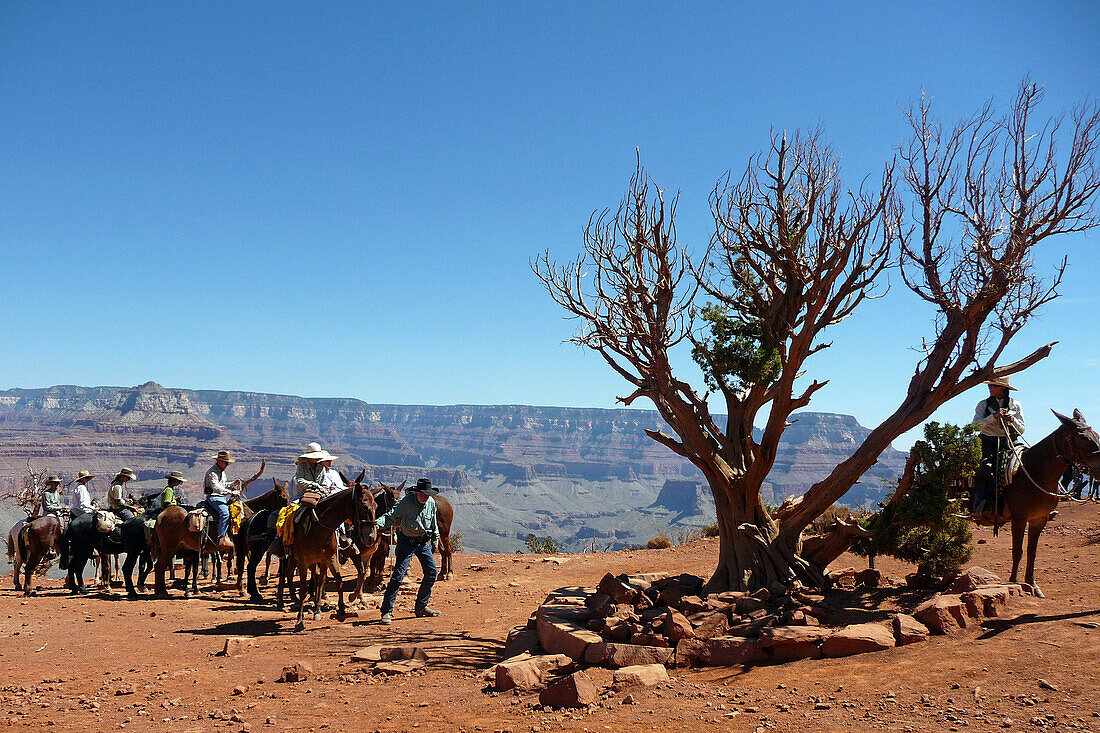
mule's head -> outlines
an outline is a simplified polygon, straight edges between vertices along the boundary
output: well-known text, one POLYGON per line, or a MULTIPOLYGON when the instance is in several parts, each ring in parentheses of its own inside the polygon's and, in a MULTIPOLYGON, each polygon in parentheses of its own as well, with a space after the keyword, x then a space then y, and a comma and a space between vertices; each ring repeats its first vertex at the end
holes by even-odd
POLYGON ((289 482, 280 482, 274 477, 271 478, 274 486, 274 489, 278 491, 278 496, 283 499, 289 502, 289 494, 288 490, 289 482))
POLYGON ((350 483, 352 491, 352 499, 355 508, 352 519, 355 531, 365 538, 375 529, 374 523, 378 515, 378 507, 372 492, 362 483, 365 472, 361 472, 357 478, 350 483))
POLYGON ((1080 411, 1075 408, 1072 419, 1052 410, 1061 423, 1055 434, 1060 438, 1059 451, 1063 459, 1075 463, 1087 466, 1091 469, 1100 470, 1100 437, 1095 430, 1088 425, 1080 411))
POLYGON ((378 509, 378 515, 380 516, 392 509, 395 505, 406 482, 402 482, 400 486, 396 488, 383 483, 373 493, 378 509))

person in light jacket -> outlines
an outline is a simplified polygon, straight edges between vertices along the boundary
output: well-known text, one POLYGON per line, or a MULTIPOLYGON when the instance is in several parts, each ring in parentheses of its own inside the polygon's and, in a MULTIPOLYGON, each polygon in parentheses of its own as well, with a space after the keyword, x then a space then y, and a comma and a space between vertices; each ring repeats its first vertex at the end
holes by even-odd
POLYGON ((395 566, 385 591, 381 608, 381 623, 387 625, 392 623, 392 615, 399 590, 413 555, 417 557, 421 565, 423 576, 416 599, 415 612, 416 617, 436 617, 441 613, 429 607, 432 589, 438 573, 433 554, 433 545, 438 541, 439 535, 434 497, 439 493, 427 478, 421 478, 390 511, 376 520, 377 527, 397 526, 397 540, 395 554, 395 566))

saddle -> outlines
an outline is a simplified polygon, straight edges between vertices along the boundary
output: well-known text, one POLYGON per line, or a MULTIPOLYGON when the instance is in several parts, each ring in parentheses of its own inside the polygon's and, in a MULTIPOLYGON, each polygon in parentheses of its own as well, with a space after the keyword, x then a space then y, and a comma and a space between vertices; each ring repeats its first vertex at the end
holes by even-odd
POLYGON ((114 513, 105 511, 97 511, 95 514, 95 524, 97 531, 103 534, 110 534, 122 523, 114 513))
POLYGON ((189 530, 193 532, 202 534, 206 533, 211 517, 210 513, 204 508, 200 507, 187 512, 187 525, 189 530))

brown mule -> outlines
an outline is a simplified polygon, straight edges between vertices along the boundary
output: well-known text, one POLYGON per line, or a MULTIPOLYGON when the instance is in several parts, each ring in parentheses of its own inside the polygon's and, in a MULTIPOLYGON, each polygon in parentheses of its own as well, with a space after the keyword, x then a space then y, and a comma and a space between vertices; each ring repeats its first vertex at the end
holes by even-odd
MULTIPOLYGON (((375 583, 375 554, 380 551, 383 569, 390 542, 385 532, 378 530, 372 532, 366 527, 367 532, 351 534, 352 547, 346 550, 340 550, 337 563, 341 565, 349 559, 357 570, 357 579, 355 589, 348 600, 349 604, 361 599, 363 588, 367 580, 367 573, 369 568, 372 583, 371 590, 377 589, 381 582, 381 568, 378 572, 378 581, 375 583)), ((404 482, 396 490, 383 484, 381 488, 371 492, 376 504, 376 516, 380 516, 392 509, 396 502, 396 497, 404 486, 404 482)))
POLYGON ((31 595, 33 590, 32 577, 42 560, 52 551, 60 552, 62 545, 62 532, 59 518, 51 514, 26 520, 17 524, 9 533, 8 542, 8 556, 13 568, 12 573, 15 590, 22 590, 25 596, 31 595), (24 578, 21 586, 19 577, 22 570, 24 578))
POLYGON ((1034 580, 1034 565, 1039 536, 1054 513, 1063 495, 1059 493, 1059 479, 1071 463, 1086 465, 1091 469, 1100 470, 1100 437, 1086 422, 1079 410, 1075 410, 1073 419, 1054 412, 1061 424, 1050 434, 1022 453, 1020 467, 1003 491, 1006 515, 997 518, 996 525, 1011 522, 1013 563, 1010 582, 1017 583, 1019 565, 1023 555, 1023 540, 1026 529, 1028 537, 1027 556, 1024 585, 1040 598, 1044 596, 1034 580))
POLYGON ((343 579, 336 562, 338 547, 336 528, 350 520, 355 536, 371 532, 376 516, 376 506, 373 496, 361 485, 362 473, 351 487, 323 499, 315 508, 316 519, 308 519, 295 525, 293 542, 287 550, 287 570, 280 574, 288 579, 292 571, 296 571, 300 581, 296 630, 304 630, 304 605, 312 581, 314 606, 314 620, 320 620, 321 598, 327 573, 332 572, 338 591, 337 619, 343 620, 345 613, 343 579))
MULTIPOLYGON (((155 563, 155 596, 160 597, 168 597, 165 581, 165 572, 172 563, 177 552, 182 549, 198 553, 235 552, 236 548, 229 536, 221 538, 221 542, 218 546, 203 533, 193 531, 188 527, 187 510, 179 506, 169 506, 160 513, 156 520, 152 537, 152 552, 155 563)), ((250 483, 256 480, 262 474, 267 462, 262 460, 259 471, 249 479, 236 481, 242 494, 250 483)), ((193 576, 192 581, 193 588, 198 582, 193 576)))

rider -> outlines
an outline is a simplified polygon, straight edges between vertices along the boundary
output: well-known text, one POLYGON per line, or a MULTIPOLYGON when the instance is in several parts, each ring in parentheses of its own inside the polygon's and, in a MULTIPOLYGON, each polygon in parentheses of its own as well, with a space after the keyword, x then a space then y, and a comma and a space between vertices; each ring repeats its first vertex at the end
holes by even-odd
POLYGON ((215 463, 206 474, 204 481, 204 493, 208 494, 207 503, 216 521, 216 527, 212 535, 217 545, 226 536, 230 518, 228 503, 239 499, 240 491, 236 486, 236 482, 229 482, 225 472, 229 464, 235 461, 227 450, 222 450, 214 457, 215 463))
POLYGON ((387 625, 392 623, 392 615, 398 592, 408 568, 412 555, 416 555, 421 565, 423 576, 416 599, 415 612, 416 617, 439 617, 440 612, 429 607, 432 588, 437 576, 437 569, 433 555, 433 547, 439 536, 434 497, 439 493, 427 478, 421 478, 391 510, 376 520, 377 527, 398 526, 394 569, 385 591, 381 608, 381 623, 387 625))
POLYGON ((123 497, 123 488, 126 483, 137 478, 135 473, 132 469, 123 467, 112 481, 108 491, 108 508, 120 519, 124 521, 131 519, 135 516, 136 507, 123 497))
POLYGON ((73 503, 70 509, 71 516, 74 518, 86 513, 93 512, 95 508, 89 493, 88 487, 89 481, 96 476, 85 470, 80 470, 77 475, 73 491, 73 503))
POLYGON ((181 486, 186 480, 180 471, 173 471, 163 477, 167 480, 167 485, 160 493, 158 497, 159 504, 156 510, 158 513, 170 506, 178 505, 180 502, 180 497, 176 491, 177 487, 181 486))
POLYGON ((978 427, 982 453, 982 463, 975 477, 975 495, 971 511, 976 517, 988 521, 996 520, 994 506, 995 473, 1001 464, 1002 453, 1010 448, 1024 432, 1025 424, 1020 404, 1008 395, 1017 389, 1010 385, 1008 377, 1000 377, 985 382, 989 390, 989 397, 977 403, 973 422, 978 427))
POLYGON ((322 498, 332 492, 333 485, 329 470, 332 461, 336 458, 323 449, 318 443, 312 442, 307 445, 306 451, 296 459, 296 472, 289 485, 288 492, 293 503, 298 503, 306 491, 312 490, 320 494, 322 498), (322 461, 327 461, 328 466, 322 465, 322 461))
POLYGON ((52 515, 59 516, 68 509, 62 504, 61 493, 61 479, 56 475, 49 475, 46 480, 46 486, 43 492, 41 509, 43 516, 52 515))

